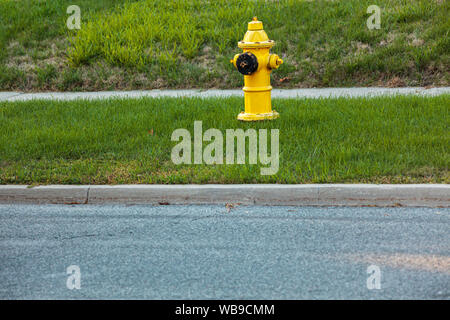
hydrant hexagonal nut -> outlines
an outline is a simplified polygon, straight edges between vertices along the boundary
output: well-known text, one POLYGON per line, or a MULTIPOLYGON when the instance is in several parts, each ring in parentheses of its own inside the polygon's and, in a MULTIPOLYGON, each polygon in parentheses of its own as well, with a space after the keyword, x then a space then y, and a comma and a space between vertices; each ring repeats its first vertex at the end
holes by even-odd
POLYGON ((258 62, 257 57, 253 54, 249 52, 245 52, 245 53, 239 55, 236 61, 236 66, 239 72, 244 75, 250 75, 255 72, 258 68, 258 62))

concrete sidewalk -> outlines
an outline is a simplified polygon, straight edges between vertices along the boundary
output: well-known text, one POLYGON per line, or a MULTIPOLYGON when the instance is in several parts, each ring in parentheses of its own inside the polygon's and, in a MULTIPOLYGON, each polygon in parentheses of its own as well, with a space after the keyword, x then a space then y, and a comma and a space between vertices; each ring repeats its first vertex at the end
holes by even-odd
MULTIPOLYGON (((54 92, 32 93, 10 92, 0 92, 0 101, 26 101, 36 99, 63 100, 63 101, 79 99, 105 99, 112 98, 171 97, 198 97, 202 98, 213 97, 220 97, 243 96, 243 92, 241 89, 225 90, 209 89, 211 90, 193 90, 154 90, 132 91, 112 91, 90 92, 54 92)), ((434 96, 444 94, 450 94, 450 87, 439 87, 426 89, 421 87, 388 88, 378 87, 366 87, 362 88, 322 88, 300 89, 276 89, 272 90, 272 98, 321 98, 354 97, 368 97, 392 95, 407 95, 434 96)))
POLYGON ((228 204, 261 205, 325 206, 405 206, 428 207, 450 207, 450 185, 446 184, 340 184, 301 184, 293 185, 271 184, 247 184, 221 185, 208 184, 204 185, 54 185, 31 187, 24 185, 0 185, 0 203, 65 204, 158 204, 162 205, 177 204, 228 204))

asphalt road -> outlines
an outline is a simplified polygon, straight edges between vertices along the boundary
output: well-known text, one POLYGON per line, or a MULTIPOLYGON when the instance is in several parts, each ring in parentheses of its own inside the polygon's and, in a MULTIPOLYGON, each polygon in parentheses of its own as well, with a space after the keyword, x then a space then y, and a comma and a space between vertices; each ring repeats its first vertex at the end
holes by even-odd
POLYGON ((238 206, 228 211, 224 206, 136 206, 48 205, 44 206, 24 205, 0 205, 0 299, 114 299, 133 298, 158 299, 450 299, 450 209, 434 208, 327 208, 238 206), (80 267, 80 289, 67 289, 68 270, 71 265, 80 267), (381 289, 368 289, 367 278, 376 279, 368 283, 376 286, 378 278, 381 289), (376 272, 371 275, 366 271, 371 264, 376 272))

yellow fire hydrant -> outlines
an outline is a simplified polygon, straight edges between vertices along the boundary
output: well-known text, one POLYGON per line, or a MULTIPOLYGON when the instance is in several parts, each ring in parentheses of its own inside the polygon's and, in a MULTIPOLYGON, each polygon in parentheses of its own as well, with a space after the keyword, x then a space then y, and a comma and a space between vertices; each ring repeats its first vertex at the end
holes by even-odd
POLYGON ((270 75, 272 70, 277 68, 284 62, 277 54, 270 54, 270 48, 274 46, 275 42, 269 39, 266 33, 263 29, 263 24, 255 16, 252 21, 248 23, 248 30, 244 36, 243 40, 238 42, 238 46, 243 49, 243 54, 236 54, 230 62, 244 75, 244 86, 243 88, 245 100, 245 112, 241 112, 238 116, 238 120, 249 121, 267 120, 278 118, 279 114, 274 110, 272 112, 271 99, 271 93, 272 87, 270 84, 270 75))

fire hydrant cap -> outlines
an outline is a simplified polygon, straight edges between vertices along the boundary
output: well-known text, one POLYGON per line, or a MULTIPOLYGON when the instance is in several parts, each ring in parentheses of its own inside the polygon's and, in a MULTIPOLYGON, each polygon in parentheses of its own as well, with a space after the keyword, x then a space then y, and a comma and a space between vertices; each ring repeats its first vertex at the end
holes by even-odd
POLYGON ((261 30, 263 29, 263 25, 261 21, 258 21, 256 16, 254 17, 253 17, 252 21, 248 23, 248 30, 261 30))
POLYGON ((238 42, 238 46, 243 49, 256 48, 270 48, 274 46, 275 42, 269 39, 266 33, 263 29, 263 23, 256 18, 258 17, 253 17, 252 21, 248 23, 248 30, 245 34, 243 40, 238 42))

